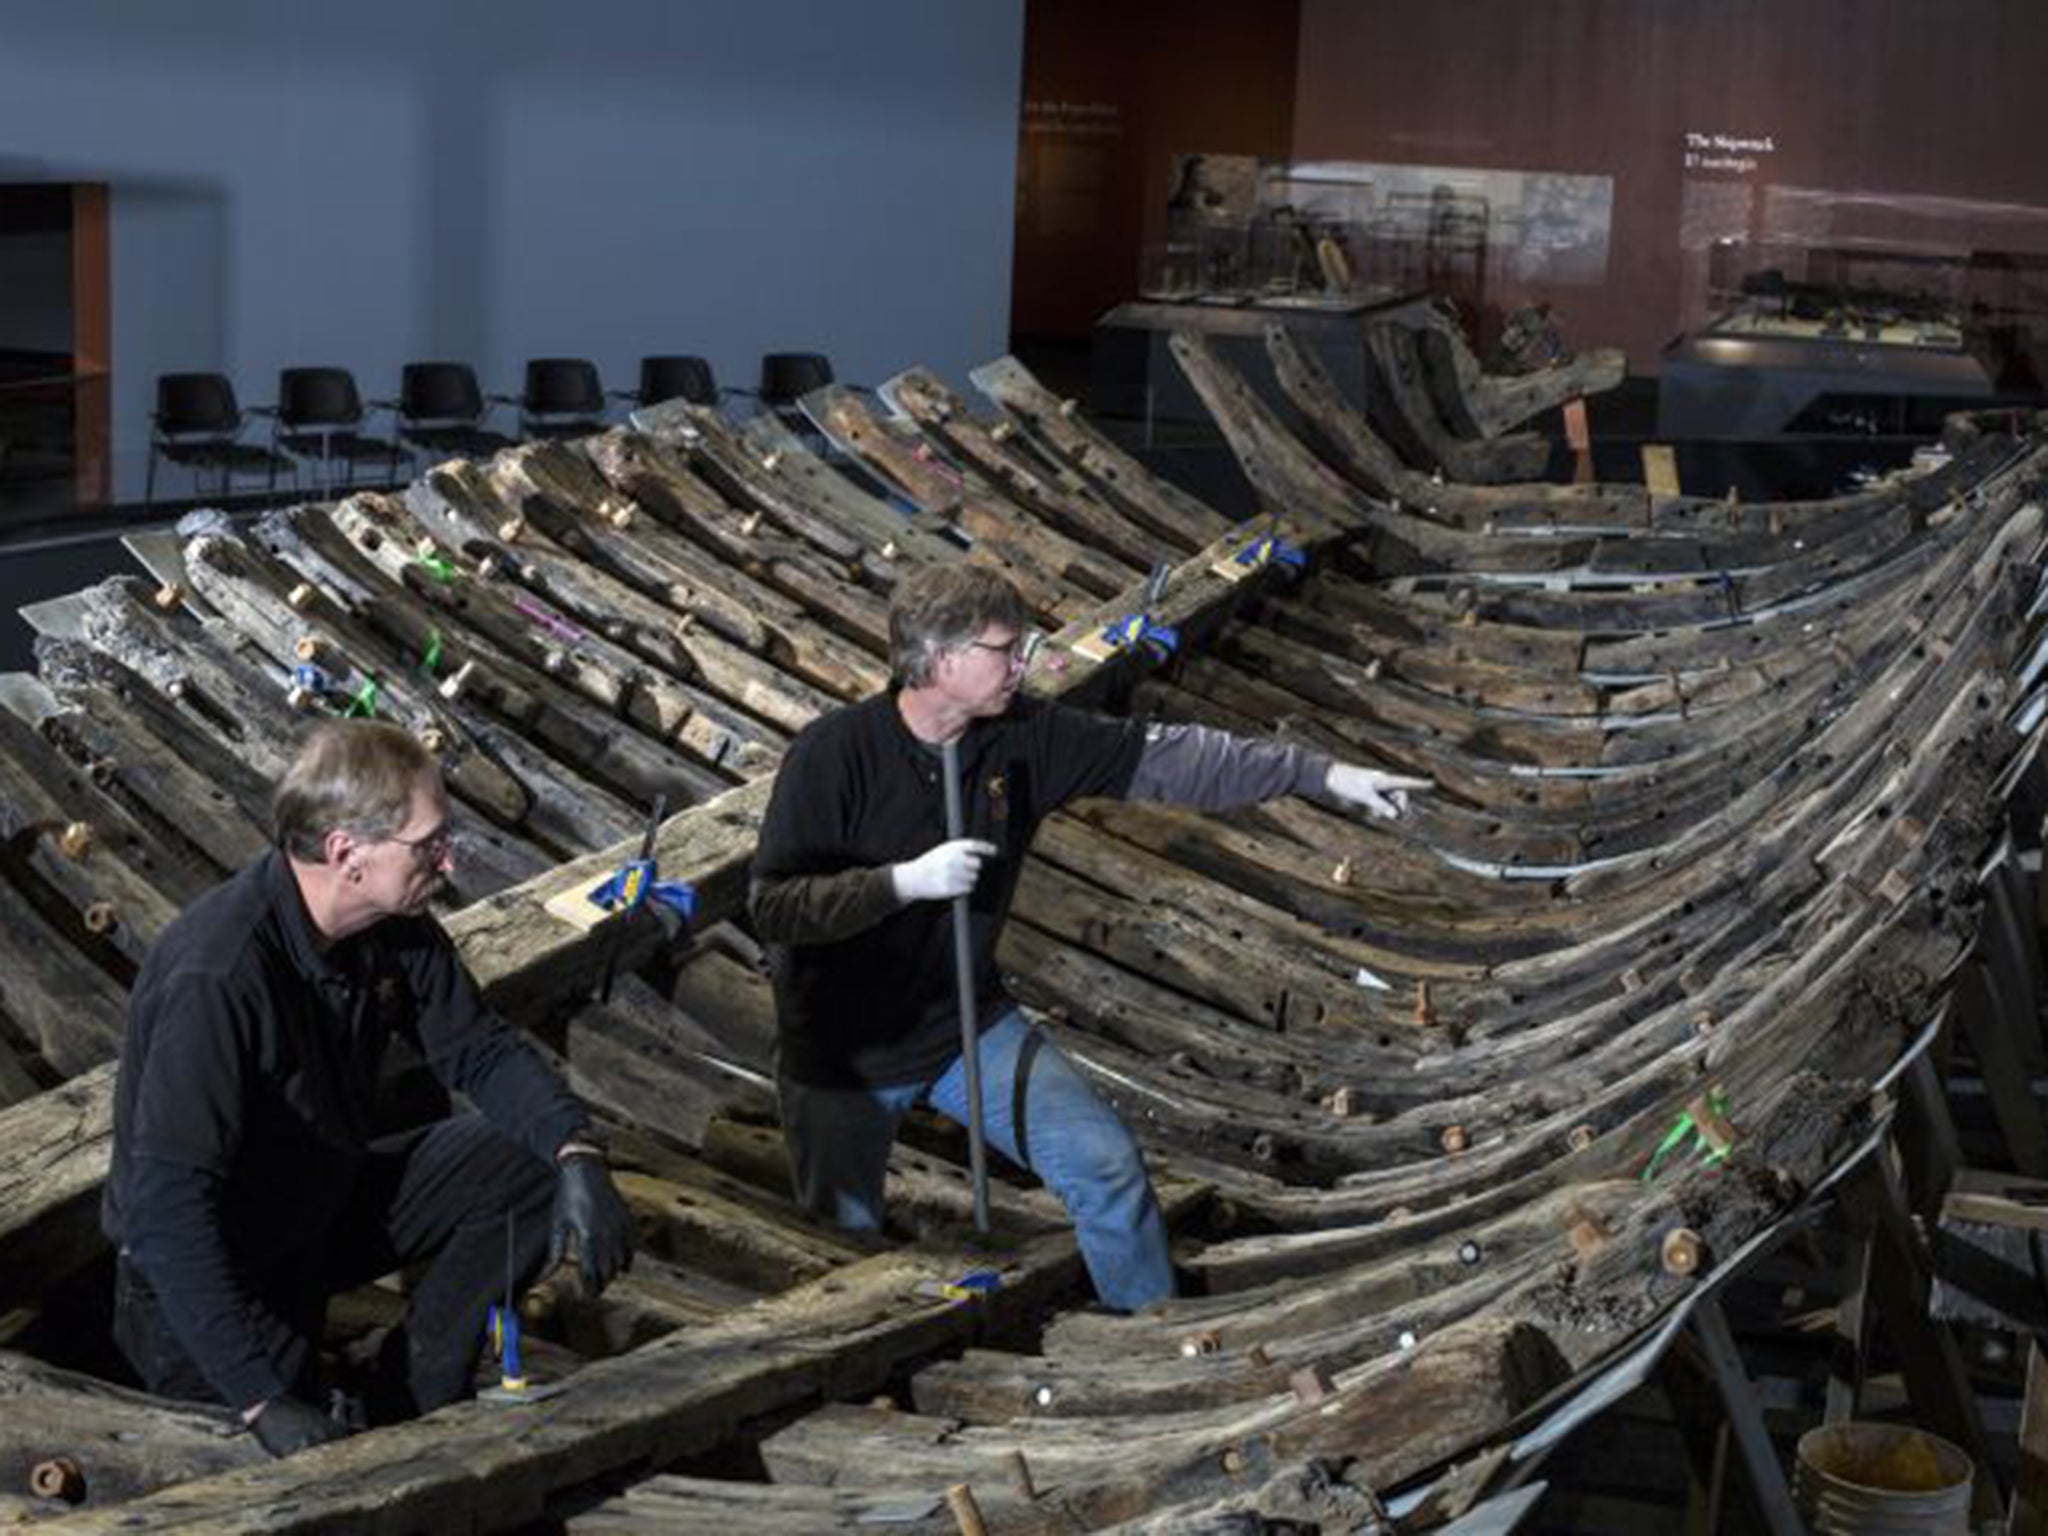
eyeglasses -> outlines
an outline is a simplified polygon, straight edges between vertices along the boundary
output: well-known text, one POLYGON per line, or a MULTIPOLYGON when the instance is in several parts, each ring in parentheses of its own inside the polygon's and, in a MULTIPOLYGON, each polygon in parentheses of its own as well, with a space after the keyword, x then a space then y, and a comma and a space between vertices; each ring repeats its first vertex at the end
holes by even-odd
POLYGON ((1000 643, 976 639, 967 642, 968 647, 992 652, 1004 656, 1011 667, 1026 666, 1044 639, 1043 634, 1033 631, 1021 634, 1009 642, 1000 643))
POLYGON ((395 836, 379 839, 406 849, 429 865, 439 864, 453 852, 455 834, 450 826, 445 825, 420 837, 411 839, 395 836))

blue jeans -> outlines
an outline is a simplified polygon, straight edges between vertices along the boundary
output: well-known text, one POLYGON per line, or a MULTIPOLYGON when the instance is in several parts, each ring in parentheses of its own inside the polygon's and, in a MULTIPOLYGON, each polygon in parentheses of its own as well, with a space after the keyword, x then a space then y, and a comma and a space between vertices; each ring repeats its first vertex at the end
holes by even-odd
MULTIPOLYGON (((1080 1251, 1102 1303, 1129 1311, 1173 1295, 1166 1228, 1134 1138, 1073 1065, 1013 1008, 980 1032, 979 1052, 986 1144, 1035 1173, 1058 1196, 1074 1223, 1080 1251), (1024 1148, 1017 1146, 1016 1087, 1020 1058, 1025 1061, 1024 1148)), ((853 1089, 818 1088, 784 1080, 780 1085, 781 1109, 799 1203, 813 1214, 846 1229, 878 1230, 882 1223, 887 1155, 902 1117, 921 1098, 960 1125, 968 1122, 963 1062, 957 1057, 936 1082, 853 1089)))

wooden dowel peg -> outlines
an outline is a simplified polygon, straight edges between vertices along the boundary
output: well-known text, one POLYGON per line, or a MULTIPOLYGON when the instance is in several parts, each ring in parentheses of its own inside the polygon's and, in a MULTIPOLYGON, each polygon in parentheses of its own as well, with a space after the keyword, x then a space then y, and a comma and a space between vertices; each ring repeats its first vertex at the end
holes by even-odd
POLYGON ((1705 1244, 1697 1233, 1686 1227, 1676 1227, 1666 1233, 1660 1245, 1660 1262, 1665 1272, 1675 1277, 1689 1276, 1698 1271, 1705 1259, 1705 1244))
POLYGON ((1289 1376, 1289 1385, 1297 1400, 1305 1406, 1312 1406, 1328 1397, 1334 1390, 1334 1385, 1327 1370, 1319 1364, 1311 1364, 1295 1371, 1289 1376))
POLYGON ((30 1490, 39 1498, 73 1504, 82 1503, 86 1495, 85 1477, 77 1462, 68 1457, 59 1456, 46 1459, 35 1464, 29 1475, 30 1490))
POLYGON ((987 1536, 987 1527, 970 1485, 961 1482, 945 1489, 944 1499, 955 1520, 960 1536, 987 1536))

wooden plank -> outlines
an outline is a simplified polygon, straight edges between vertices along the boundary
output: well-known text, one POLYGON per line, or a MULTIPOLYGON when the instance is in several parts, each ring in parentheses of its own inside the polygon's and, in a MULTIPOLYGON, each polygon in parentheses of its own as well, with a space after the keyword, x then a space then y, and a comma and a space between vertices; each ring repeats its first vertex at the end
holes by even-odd
POLYGON ((9 1150, 0 1168, 0 1254, 0 1315, 30 1305, 105 1249, 98 1221, 101 1189, 110 1163, 115 1067, 111 1061, 33 1098, 0 1111, 0 1144, 9 1150))
POLYGON ((1081 1263, 1069 1232, 1031 1239, 992 1260, 1004 1275, 1002 1288, 971 1305, 923 1299, 916 1289, 991 1263, 987 1252, 937 1241, 874 1257, 702 1327, 684 1330, 578 1372, 553 1397, 513 1407, 477 1402, 458 1404, 423 1419, 316 1448, 290 1459, 184 1483, 104 1513, 86 1513, 50 1522, 51 1531, 129 1536, 174 1531, 305 1533, 347 1530, 360 1536, 491 1531, 540 1517, 551 1494, 638 1466, 667 1464, 721 1443, 740 1422, 818 1396, 870 1392, 909 1359, 965 1343, 987 1329, 1022 1319, 1076 1283, 1081 1263))
POLYGON ((998 404, 1053 456, 1073 466, 1135 520, 1185 549, 1208 544, 1228 531, 1226 520, 1211 507, 1145 466, 1085 419, 1076 401, 1058 399, 1015 358, 1007 356, 970 372, 972 383, 998 404))
POLYGON ((1681 493, 1674 451, 1668 444, 1644 444, 1640 450, 1645 485, 1653 496, 1676 496, 1681 493))
POLYGON ((2039 1536, 2048 1529, 2048 1355, 2037 1338, 2028 1342, 2020 1427, 2018 1433, 2019 1465, 2007 1529, 2011 1536, 2039 1536))
POLYGON ((170 1402, 10 1352, 0 1352, 0 1459, 0 1487, 28 1490, 33 1468, 61 1457, 75 1467, 77 1502, 87 1509, 107 1509, 167 1486, 265 1462, 269 1458, 251 1434, 243 1433, 231 1409, 170 1402))

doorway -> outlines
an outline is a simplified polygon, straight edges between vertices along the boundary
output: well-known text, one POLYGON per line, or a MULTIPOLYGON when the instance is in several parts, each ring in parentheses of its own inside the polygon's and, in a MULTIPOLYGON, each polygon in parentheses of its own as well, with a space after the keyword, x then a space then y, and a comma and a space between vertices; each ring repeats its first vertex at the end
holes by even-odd
POLYGON ((0 183, 0 531, 105 507, 109 496, 110 354, 107 188, 103 183, 0 183))

